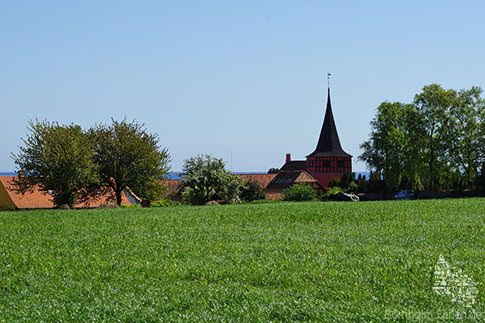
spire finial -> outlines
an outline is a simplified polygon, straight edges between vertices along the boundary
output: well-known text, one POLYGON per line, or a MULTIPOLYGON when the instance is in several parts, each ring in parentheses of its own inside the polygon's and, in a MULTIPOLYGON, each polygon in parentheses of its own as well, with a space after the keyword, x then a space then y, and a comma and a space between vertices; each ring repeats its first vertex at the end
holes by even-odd
POLYGON ((328 89, 330 89, 330 79, 331 73, 328 72, 327 74, 328 84, 328 89))

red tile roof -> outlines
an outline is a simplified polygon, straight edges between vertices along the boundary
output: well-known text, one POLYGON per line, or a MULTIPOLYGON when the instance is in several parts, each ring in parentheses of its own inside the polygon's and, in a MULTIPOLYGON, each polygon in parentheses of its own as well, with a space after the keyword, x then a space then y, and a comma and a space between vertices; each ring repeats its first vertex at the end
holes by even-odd
POLYGON ((236 174, 236 176, 244 180, 245 181, 255 181, 259 183, 264 188, 272 181, 277 174, 236 174))
POLYGON ((165 184, 166 190, 164 194, 164 198, 172 198, 178 191, 183 185, 183 180, 177 179, 179 180, 164 180, 163 182, 164 186, 165 184))
MULTIPOLYGON (((15 176, 0 176, 0 207, 14 207, 20 209, 52 208, 55 206, 51 196, 47 193, 35 188, 33 192, 27 192, 24 194, 19 193, 14 190, 12 186, 12 181, 15 176)), ((79 203, 74 206, 76 207, 97 207, 105 203, 110 203, 109 196, 104 196, 99 199, 84 203, 79 203)), ((122 200, 122 204, 132 205, 123 193, 122 200)))

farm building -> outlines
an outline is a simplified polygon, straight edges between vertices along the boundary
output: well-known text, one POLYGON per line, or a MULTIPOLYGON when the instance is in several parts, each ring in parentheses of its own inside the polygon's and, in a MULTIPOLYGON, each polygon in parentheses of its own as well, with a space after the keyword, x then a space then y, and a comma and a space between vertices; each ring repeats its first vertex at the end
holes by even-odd
POLYGON ((265 187, 266 195, 266 199, 270 199, 274 200, 279 199, 283 196, 285 190, 295 184, 303 183, 308 185, 312 187, 317 195, 323 194, 325 192, 324 188, 320 185, 318 181, 305 171, 303 170, 294 170, 292 171, 280 171, 269 184, 265 187))
MULTIPOLYGON (((42 191, 38 189, 34 189, 32 192, 20 193, 15 190, 12 185, 12 181, 16 176, 0 176, 0 209, 42 209, 55 207, 51 195, 47 192, 42 191)), ((89 202, 76 204, 75 208, 94 208, 106 203, 112 203, 108 196, 103 196, 98 199, 89 202)), ((123 192, 122 204, 131 205, 130 199, 135 201, 136 197, 131 195, 129 192, 123 192)))

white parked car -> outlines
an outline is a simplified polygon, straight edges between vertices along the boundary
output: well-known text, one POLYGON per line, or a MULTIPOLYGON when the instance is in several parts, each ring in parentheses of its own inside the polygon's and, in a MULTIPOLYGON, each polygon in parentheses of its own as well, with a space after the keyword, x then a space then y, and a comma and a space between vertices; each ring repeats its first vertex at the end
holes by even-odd
POLYGON ((410 190, 402 190, 395 195, 394 194, 394 199, 398 200, 403 199, 409 200, 410 199, 415 199, 416 195, 415 195, 414 191, 410 190))

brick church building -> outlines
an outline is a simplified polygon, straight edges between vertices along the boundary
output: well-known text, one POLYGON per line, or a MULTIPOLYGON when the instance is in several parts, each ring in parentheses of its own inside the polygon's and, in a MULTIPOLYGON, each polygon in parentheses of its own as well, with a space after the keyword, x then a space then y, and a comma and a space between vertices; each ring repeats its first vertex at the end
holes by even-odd
POLYGON ((341 178, 344 172, 352 172, 352 166, 351 162, 352 156, 344 151, 341 146, 336 127, 333 115, 330 96, 330 89, 328 89, 328 94, 326 110, 324 120, 317 145, 314 151, 310 154, 306 156, 306 160, 291 160, 291 154, 286 154, 286 162, 281 168, 280 172, 287 172, 304 171, 317 180, 321 187, 327 189, 329 183, 332 178, 341 178))

